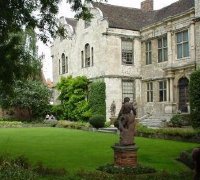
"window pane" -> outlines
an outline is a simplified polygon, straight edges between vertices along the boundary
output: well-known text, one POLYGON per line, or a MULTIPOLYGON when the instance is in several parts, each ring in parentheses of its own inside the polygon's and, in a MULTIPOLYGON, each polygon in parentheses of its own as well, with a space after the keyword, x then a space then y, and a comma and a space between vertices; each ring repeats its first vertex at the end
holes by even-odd
POLYGON ((183 41, 182 37, 182 33, 177 33, 177 43, 179 43, 183 41))
POLYGON ((182 44, 178 44, 180 45, 177 45, 177 57, 178 59, 182 58, 182 44))
POLYGON ((163 40, 163 47, 167 47, 167 37, 164 37, 163 40))
POLYGON ((158 48, 162 48, 162 39, 159 39, 158 42, 158 48))
POLYGON ((163 53, 164 57, 164 59, 162 60, 167 61, 168 59, 168 50, 169 49, 165 48, 163 53))
POLYGON ((162 62, 162 49, 159 49, 158 52, 158 62, 162 62))
POLYGON ((189 55, 189 44, 188 43, 184 43, 183 46, 183 57, 188 57, 189 55))
POLYGON ((188 31, 184 31, 183 34, 183 41, 188 41, 188 31))

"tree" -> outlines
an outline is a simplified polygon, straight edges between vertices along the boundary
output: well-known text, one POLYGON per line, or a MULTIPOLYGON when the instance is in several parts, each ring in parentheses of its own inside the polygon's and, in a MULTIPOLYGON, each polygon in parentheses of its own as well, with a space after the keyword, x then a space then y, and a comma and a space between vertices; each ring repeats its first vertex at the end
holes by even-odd
MULTIPOLYGON (((48 41, 49 37, 54 37, 58 33, 65 36, 65 32, 63 28, 59 28, 59 25, 55 15, 58 13, 58 3, 62 0, 1 0, 0 3, 0 82, 7 91, 4 92, 12 92, 12 86, 15 80, 23 79, 25 77, 23 75, 31 71, 26 71, 26 68, 29 69, 30 53, 29 55, 25 52, 23 48, 20 34, 22 34, 24 29, 33 29, 31 30, 39 29, 38 37, 45 43, 48 41)), ((81 0, 67 0, 67 2, 71 4, 73 10, 77 12, 77 16, 85 19, 91 17, 91 16, 88 10, 81 0)), ((92 0, 85 0, 85 2, 92 2, 92 0)))
POLYGON ((196 71, 195 71, 191 74, 189 88, 190 98, 190 102, 191 114, 192 126, 195 128, 200 128, 200 69, 196 71))
POLYGON ((49 104, 50 96, 50 90, 40 82, 38 81, 29 80, 25 81, 18 81, 15 83, 13 96, 8 100, 9 106, 12 107, 21 109, 26 110, 29 112, 29 117, 44 117, 45 114, 49 104))
POLYGON ((89 81, 86 77, 82 76, 84 77, 77 76, 79 77, 72 78, 72 76, 67 76, 69 77, 62 77, 60 81, 57 85, 57 88, 60 92, 59 100, 61 101, 61 106, 62 104, 64 114, 64 118, 73 121, 78 121, 80 120, 85 121, 89 120, 90 115, 91 115, 87 100, 88 91, 88 87, 89 81))

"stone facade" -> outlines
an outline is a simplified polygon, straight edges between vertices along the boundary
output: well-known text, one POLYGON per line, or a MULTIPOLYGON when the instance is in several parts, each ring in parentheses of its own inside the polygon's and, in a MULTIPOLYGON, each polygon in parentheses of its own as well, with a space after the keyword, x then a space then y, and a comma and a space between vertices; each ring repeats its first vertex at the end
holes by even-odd
MULTIPOLYGON (((132 100, 137 102, 138 119, 161 119, 169 120, 170 117, 180 109, 180 102, 184 104, 179 98, 181 96, 179 91, 185 90, 180 88, 180 83, 189 81, 190 74, 196 68, 196 64, 200 63, 200 30, 199 21, 195 20, 195 9, 200 8, 200 1, 196 0, 196 6, 185 10, 182 12, 169 17, 163 17, 162 21, 158 20, 151 23, 147 23, 140 28, 140 24, 129 29, 118 28, 114 23, 110 21, 109 17, 105 17, 107 6, 103 5, 104 10, 100 7, 90 7, 94 17, 88 25, 81 19, 74 24, 70 23, 70 19, 61 18, 61 23, 68 31, 69 35, 67 39, 56 38, 51 49, 52 50, 53 70, 53 80, 55 85, 59 81, 60 77, 69 75, 76 76, 84 75, 93 80, 103 80, 106 84, 106 116, 108 121, 110 116, 110 106, 114 99, 116 106, 116 112, 118 113, 125 94, 126 88, 130 86, 129 82, 133 82, 132 100), (122 58, 123 40, 127 40, 132 43, 133 49, 133 63, 123 63, 122 58), (188 45, 189 54, 181 58, 178 58, 177 51, 177 39, 179 35, 186 37, 186 45, 180 44, 184 47, 188 45), (159 47, 158 43, 163 42, 163 37, 166 38, 167 56, 167 60, 162 62, 158 62, 158 51, 159 47), (62 72, 62 54, 67 58, 67 71, 62 72), (152 97, 151 101, 147 100, 148 89, 147 87, 148 83, 152 83, 152 97), (86 52, 86 46, 89 47, 90 55, 89 64, 85 65, 86 52), (151 64, 146 64, 146 57, 150 51, 151 55, 151 64), (151 45, 151 50, 147 53, 147 45, 149 41, 151 45), (165 81, 164 90, 161 87, 162 81, 165 81)), ((185 112, 189 112, 189 104, 187 108, 185 112)), ((114 7, 108 4, 108 8, 114 8, 114 7)), ((146 12, 150 14, 155 12, 146 12)), ((196 17, 199 15, 196 12, 196 17)), ((119 27, 122 27, 120 22, 119 27)))

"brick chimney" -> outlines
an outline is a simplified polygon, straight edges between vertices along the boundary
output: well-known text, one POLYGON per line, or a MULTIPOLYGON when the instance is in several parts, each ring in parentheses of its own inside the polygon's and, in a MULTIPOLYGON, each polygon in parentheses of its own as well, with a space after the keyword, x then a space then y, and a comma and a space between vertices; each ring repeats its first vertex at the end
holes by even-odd
POLYGON ((143 0, 145 1, 141 2, 141 10, 146 11, 144 12, 153 11, 153 4, 154 4, 153 0, 143 0))

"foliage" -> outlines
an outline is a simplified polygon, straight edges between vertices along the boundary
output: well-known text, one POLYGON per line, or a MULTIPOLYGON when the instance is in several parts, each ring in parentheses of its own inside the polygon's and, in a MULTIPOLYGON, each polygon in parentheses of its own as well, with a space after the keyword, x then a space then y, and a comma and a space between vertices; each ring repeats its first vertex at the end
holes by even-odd
POLYGON ((104 166, 100 166, 100 167, 96 169, 107 173, 114 174, 127 174, 125 175, 132 174, 136 175, 141 174, 154 173, 157 171, 154 168, 148 167, 143 166, 139 164, 136 168, 128 167, 120 168, 122 167, 117 167, 112 164, 108 164, 104 166))
POLYGON ((180 115, 176 114, 178 115, 174 115, 170 120, 171 125, 172 123, 172 127, 182 127, 182 123, 180 115))
POLYGON ((56 118, 58 120, 64 119, 63 114, 64 114, 63 110, 64 112, 62 105, 60 104, 56 105, 52 105, 50 109, 51 110, 46 113, 53 114, 56 118))
POLYGON ((198 69, 198 70, 192 73, 190 79, 189 87, 190 99, 191 116, 192 121, 192 125, 194 128, 198 128, 199 127, 200 129, 200 112, 199 114, 200 110, 200 69, 198 69))
POLYGON ((56 126, 56 127, 63 128, 79 129, 89 129, 90 125, 89 123, 77 121, 78 122, 67 121, 63 120, 59 120, 56 126))
POLYGON ((181 139, 185 141, 200 141, 200 131, 199 129, 185 128, 167 128, 155 129, 149 128, 140 124, 137 124, 136 131, 137 129, 137 134, 138 136, 149 137, 159 138, 166 139, 172 139, 181 140, 181 139))
POLYGON ((64 114, 63 117, 68 120, 75 121, 80 121, 78 120, 84 121, 88 121, 88 120, 91 115, 87 100, 86 99, 86 98, 88 94, 88 88, 89 80, 84 76, 80 76, 73 78, 71 77, 73 76, 69 76, 67 77, 62 77, 60 81, 57 85, 57 88, 60 92, 59 99, 61 102, 64 114))
MULTIPOLYGON (((34 1, 26 0, 0 0, 0 26, 1 24, 0 33, 0 81, 3 85, 0 87, 4 90, 6 90, 4 96, 9 96, 8 94, 12 93, 12 87, 14 80, 19 80, 24 79, 23 74, 29 72, 30 66, 29 62, 32 58, 29 53, 26 52, 24 46, 23 41, 21 37, 22 34, 27 33, 23 30, 30 29, 32 32, 37 29, 38 31, 38 37, 46 44, 50 39, 50 37, 54 37, 57 35, 67 36, 67 33, 64 29, 64 27, 60 26, 56 16, 58 12, 58 5, 61 0, 32 0, 34 1)), ((83 1, 79 0, 65 0, 70 4, 72 9, 79 15, 77 16, 86 19, 91 18, 88 8, 85 6, 83 1)), ((87 2, 94 2, 91 0, 87 0, 87 2)))
POLYGON ((105 91, 106 87, 105 82, 101 81, 95 81, 97 82, 92 82, 89 87, 89 106, 91 109, 92 115, 103 115, 106 119, 106 108, 105 97, 106 99, 105 91))
POLYGON ((167 125, 171 127, 178 127, 187 126, 191 124, 191 119, 190 114, 177 114, 173 116, 170 120, 167 125))
POLYGON ((7 121, 0 121, 0 128, 21 128, 23 124, 22 122, 18 121, 11 121, 13 122, 7 121))
POLYGON ((49 89, 40 82, 38 81, 31 81, 27 80, 29 81, 16 81, 15 87, 14 88, 14 92, 13 96, 8 99, 8 100, 10 107, 14 107, 28 110, 30 117, 32 116, 35 117, 44 117, 46 112, 48 108, 50 93, 49 89))
POLYGON ((105 121, 106 121, 104 116, 100 115, 95 115, 91 117, 89 121, 90 124, 95 128, 100 128, 104 127, 105 123, 105 121))

